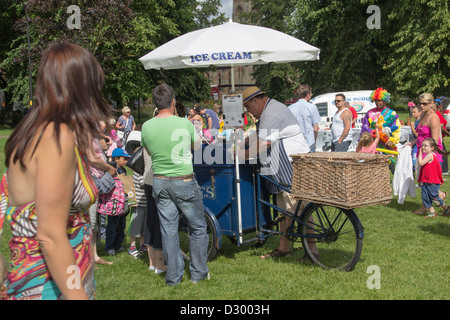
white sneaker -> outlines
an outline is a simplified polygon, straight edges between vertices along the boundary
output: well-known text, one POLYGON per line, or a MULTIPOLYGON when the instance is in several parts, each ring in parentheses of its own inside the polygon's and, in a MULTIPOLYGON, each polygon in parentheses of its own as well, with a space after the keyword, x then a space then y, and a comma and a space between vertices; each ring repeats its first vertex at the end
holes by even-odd
POLYGON ((189 280, 193 283, 197 283, 203 280, 210 280, 210 273, 208 272, 205 278, 200 280, 189 280))
POLYGON ((155 274, 161 274, 167 271, 164 270, 155 268, 155 274))

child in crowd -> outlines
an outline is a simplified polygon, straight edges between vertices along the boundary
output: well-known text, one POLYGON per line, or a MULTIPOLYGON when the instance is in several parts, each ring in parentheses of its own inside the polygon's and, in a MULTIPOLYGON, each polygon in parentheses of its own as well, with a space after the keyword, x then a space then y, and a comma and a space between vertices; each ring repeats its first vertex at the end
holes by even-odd
MULTIPOLYGON (((147 248, 144 243, 144 239, 146 227, 147 207, 147 201, 144 189, 144 176, 134 172, 132 176, 135 190, 136 200, 136 209, 131 218, 129 231, 130 237, 130 248, 128 252, 130 255, 136 258, 140 258, 147 252, 147 248), (138 250, 136 245, 136 241, 139 241, 140 245, 138 250)), ((140 147, 141 137, 141 125, 139 124, 128 136, 125 147, 125 151, 129 154, 133 154, 140 147)))
MULTIPOLYGON (((97 240, 96 233, 99 232, 99 233, 103 232, 104 238, 106 233, 106 218, 103 214, 99 214, 98 209, 100 199, 97 199, 91 206, 89 210, 91 225, 93 232, 93 239, 92 239, 95 261, 98 264, 108 265, 113 263, 105 260, 98 255, 97 250, 97 240)), ((103 166, 111 168, 107 171, 103 168, 102 169, 102 163, 106 163, 106 157, 104 152, 107 148, 107 144, 105 139, 93 139, 94 160, 91 159, 90 173, 93 179, 99 179, 107 172, 110 174, 111 175, 115 175, 115 169, 108 165, 103 165, 103 166)))
POLYGON ((375 138, 374 140, 371 133, 367 131, 362 133, 356 149, 356 152, 361 153, 371 153, 375 154, 378 143, 380 139, 380 134, 378 128, 376 128, 375 131, 375 138))
MULTIPOLYGON (((421 111, 421 110, 420 106, 413 105, 410 109, 411 114, 414 120, 415 121, 412 121, 410 125, 413 137, 411 138, 414 140, 416 139, 418 135, 416 131, 418 125, 420 121, 421 111)), ((412 149, 412 155, 413 167, 415 171, 416 166, 417 150, 417 146, 415 143, 412 149)))
POLYGON ((127 174, 126 167, 127 162, 130 157, 130 156, 126 151, 121 148, 117 148, 113 150, 112 155, 113 162, 117 163, 116 164, 117 173, 120 175, 121 174, 127 174))
MULTIPOLYGON (((112 152, 117 148, 122 148, 123 146, 121 140, 118 136, 116 132, 116 130, 111 130, 109 133, 109 146, 107 151, 106 152, 107 157, 109 162, 112 162, 112 152)), ((111 125, 115 126, 115 119, 111 119, 110 121, 111 125)))
POLYGON ((147 201, 144 189, 144 176, 134 172, 132 176, 135 189, 137 207, 131 218, 130 227, 130 245, 129 254, 135 258, 139 258, 148 251, 144 243, 144 238, 146 227, 147 205, 147 201), (136 241, 137 239, 140 243, 139 251, 138 252, 136 245, 136 241))
POLYGON ((419 151, 419 156, 417 160, 420 167, 420 171, 418 180, 422 185, 422 201, 424 206, 429 212, 427 216, 429 218, 437 216, 433 204, 444 209, 443 216, 448 216, 450 209, 439 196, 440 185, 443 184, 442 170, 435 152, 445 155, 448 154, 440 149, 434 139, 428 138, 423 141, 421 149, 419 151))
MULTIPOLYGON (((116 178, 116 186, 109 195, 109 199, 107 199, 106 204, 104 201, 101 213, 108 215, 106 230, 106 235, 105 250, 108 255, 113 255, 118 251, 122 251, 126 250, 122 247, 122 243, 125 237, 126 218, 126 214, 128 211, 128 203, 127 196, 124 191, 123 182, 116 178)), ((112 155, 113 160, 116 164, 117 174, 126 174, 126 167, 127 160, 130 156, 121 148, 117 148, 113 150, 112 155)))

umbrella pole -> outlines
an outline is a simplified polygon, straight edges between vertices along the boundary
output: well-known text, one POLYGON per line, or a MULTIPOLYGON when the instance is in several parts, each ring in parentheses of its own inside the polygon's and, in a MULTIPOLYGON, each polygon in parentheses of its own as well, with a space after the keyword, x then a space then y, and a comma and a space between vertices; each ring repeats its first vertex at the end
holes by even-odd
POLYGON ((231 65, 231 92, 234 93, 235 91, 235 82, 234 69, 234 65, 231 65))
MULTIPOLYGON (((243 243, 242 234, 243 236, 242 227, 242 215, 241 204, 240 181, 239 163, 238 150, 238 133, 239 129, 235 129, 235 164, 236 186, 237 200, 238 222, 238 233, 239 231, 238 241, 239 245, 243 243)), ((232 85, 231 90, 233 94, 235 90, 234 65, 231 65, 231 83, 232 85)))
POLYGON ((238 245, 242 244, 242 234, 243 236, 242 227, 242 216, 241 203, 240 182, 239 162, 238 151, 238 137, 239 129, 235 129, 235 142, 234 140, 235 146, 235 164, 236 186, 237 202, 238 220, 238 233, 239 231, 238 240, 238 245))

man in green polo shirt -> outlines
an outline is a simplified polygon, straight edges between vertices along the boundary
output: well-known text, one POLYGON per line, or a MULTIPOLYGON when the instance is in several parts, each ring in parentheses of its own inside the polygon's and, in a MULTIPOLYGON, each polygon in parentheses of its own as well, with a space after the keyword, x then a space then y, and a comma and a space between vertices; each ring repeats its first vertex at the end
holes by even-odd
POLYGON ((156 203, 160 220, 164 257, 167 266, 166 277, 166 284, 171 285, 176 285, 180 283, 184 272, 184 261, 180 250, 178 233, 179 215, 180 210, 186 219, 189 227, 189 243, 191 256, 190 263, 190 269, 191 281, 196 283, 204 279, 209 279, 209 270, 207 264, 207 248, 209 239, 207 233, 207 227, 204 215, 203 198, 201 191, 193 174, 193 168, 191 150, 196 143, 201 143, 192 123, 188 120, 175 115, 175 94, 173 88, 166 84, 160 84, 153 90, 153 100, 158 110, 158 115, 143 124, 141 143, 152 157, 153 183, 153 193, 156 203))

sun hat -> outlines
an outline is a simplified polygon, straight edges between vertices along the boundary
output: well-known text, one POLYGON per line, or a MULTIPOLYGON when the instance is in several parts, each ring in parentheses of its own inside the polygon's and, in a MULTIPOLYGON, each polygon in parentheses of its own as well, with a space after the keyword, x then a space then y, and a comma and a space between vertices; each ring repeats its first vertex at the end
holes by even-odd
POLYGON ((266 93, 262 91, 257 87, 255 86, 251 87, 250 87, 245 90, 242 95, 243 95, 243 102, 244 104, 250 100, 251 99, 259 95, 264 94, 266 93))
POLYGON ((371 93, 370 98, 372 102, 376 100, 382 100, 386 102, 389 102, 390 100, 390 95, 387 90, 384 89, 380 87, 381 88, 378 88, 374 91, 371 93))
POLYGON ((126 151, 121 148, 115 148, 113 151, 111 156, 112 158, 124 156, 125 157, 131 157, 126 151))

